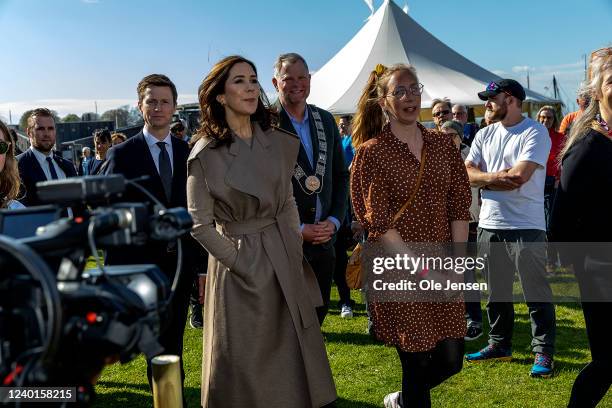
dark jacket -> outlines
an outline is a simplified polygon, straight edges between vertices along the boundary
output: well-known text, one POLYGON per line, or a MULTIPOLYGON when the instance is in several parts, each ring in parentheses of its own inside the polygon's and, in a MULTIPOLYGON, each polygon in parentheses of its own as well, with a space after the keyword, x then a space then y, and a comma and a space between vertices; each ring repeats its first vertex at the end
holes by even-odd
POLYGON ((560 183, 554 203, 551 217, 550 226, 553 241, 560 242, 612 242, 612 216, 610 210, 612 195, 612 141, 604 135, 594 130, 590 130, 583 138, 573 145, 563 159, 560 183))
MULTIPOLYGON (((149 175, 148 180, 138 182, 168 208, 177 207, 186 207, 187 160, 190 151, 187 143, 172 136, 173 168, 172 191, 169 201, 165 194, 160 177, 143 134, 140 133, 124 142, 111 148, 107 153, 105 166, 105 174, 123 174, 127 180, 149 175)), ((157 264, 170 278, 174 276, 176 261, 176 252, 169 251, 166 244, 158 242, 151 242, 143 247, 123 248, 108 250, 106 262, 111 265, 149 263, 157 264)), ((183 239, 184 261, 183 265, 186 274, 196 273, 194 267, 199 266, 198 258, 188 254, 198 253, 205 257, 205 251, 189 236, 183 239)), ((138 189, 128 186, 120 201, 127 202, 152 202, 149 198, 138 189)))
MULTIPOLYGON (((43 181, 47 181, 45 174, 32 150, 28 149, 23 153, 17 156, 18 166, 20 176, 22 185, 22 189, 19 201, 26 206, 33 206, 42 204, 36 195, 36 188, 35 183, 43 181)), ((56 164, 60 167, 67 177, 74 177, 77 175, 76 170, 72 162, 65 159, 53 152, 52 157, 56 164)))
MULTIPOLYGON (((187 143, 174 137, 171 138, 173 155, 173 173, 172 192, 170 200, 166 198, 160 177, 143 134, 142 132, 120 144, 113 147, 107 152, 105 168, 105 174, 123 174, 127 180, 149 175, 149 180, 138 182, 150 192, 167 207, 186 207, 186 182, 187 176, 186 165, 190 150, 187 143)), ((123 197, 123 201, 132 201, 137 202, 150 201, 145 195, 136 189, 129 187, 123 197)))
MULTIPOLYGON (((292 176, 293 190, 297 205, 301 223, 311 224, 315 222, 316 201, 317 195, 322 203, 321 220, 325 220, 330 216, 334 217, 342 224, 346 214, 348 198, 349 173, 345 164, 340 135, 335 121, 331 113, 309 104, 307 108, 319 111, 323 123, 327 146, 327 158, 325 171, 322 182, 322 191, 318 194, 307 194, 303 183, 304 178, 299 182, 292 176)), ((314 117, 309 113, 309 124, 313 150, 313 156, 315 163, 319 154, 319 145, 314 117)), ((315 171, 310 164, 304 147, 301 143, 297 161, 307 175, 314 175, 315 171)), ((280 105, 279 126, 285 130, 297 134, 286 111, 280 105)))

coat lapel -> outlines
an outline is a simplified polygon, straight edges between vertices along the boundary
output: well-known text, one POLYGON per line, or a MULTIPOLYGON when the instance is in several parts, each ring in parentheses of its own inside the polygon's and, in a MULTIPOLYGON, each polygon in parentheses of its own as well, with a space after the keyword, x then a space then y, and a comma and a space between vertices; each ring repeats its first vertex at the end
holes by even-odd
POLYGON ((261 129, 258 124, 254 124, 253 139, 253 144, 251 148, 234 134, 235 139, 231 144, 228 151, 231 160, 226 174, 225 181, 229 186, 237 190, 255 197, 261 202, 265 201, 267 196, 274 193, 266 190, 266 186, 274 185, 266 181, 262 175, 266 175, 270 168, 269 161, 275 159, 269 156, 269 149, 270 141, 261 129))
POLYGON ((179 140, 174 137, 171 138, 173 154, 173 168, 172 191, 172 202, 183 201, 180 197, 185 195, 186 187, 186 153, 183 149, 184 147, 179 140))
POLYGON ((31 150, 28 150, 27 153, 29 158, 30 166, 31 170, 32 168, 32 172, 33 180, 38 181, 44 181, 48 180, 39 162, 34 154, 31 150))

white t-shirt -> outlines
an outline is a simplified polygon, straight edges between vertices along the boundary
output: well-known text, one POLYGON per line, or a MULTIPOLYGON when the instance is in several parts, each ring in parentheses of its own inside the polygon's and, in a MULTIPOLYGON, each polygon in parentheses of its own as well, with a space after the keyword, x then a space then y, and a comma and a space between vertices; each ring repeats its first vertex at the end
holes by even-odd
POLYGON ((482 204, 479 221, 479 227, 489 229, 531 229, 546 230, 544 208, 544 187, 546 173, 545 169, 551 146, 551 141, 546 128, 541 124, 529 118, 525 118, 520 123, 512 127, 506 128, 499 122, 481 129, 475 136, 468 156, 466 160, 471 162, 485 172, 496 172, 511 168, 519 162, 526 161, 537 163, 538 167, 531 176, 530 180, 516 189, 508 191, 500 191, 482 190, 482 204))

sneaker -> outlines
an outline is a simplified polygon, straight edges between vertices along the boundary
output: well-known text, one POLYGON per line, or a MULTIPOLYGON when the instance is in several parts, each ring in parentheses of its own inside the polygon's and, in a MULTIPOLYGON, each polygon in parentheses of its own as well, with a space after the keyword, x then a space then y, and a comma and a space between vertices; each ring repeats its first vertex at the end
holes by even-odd
POLYGON ((468 325, 466 334, 464 338, 465 341, 472 341, 477 339, 482 336, 483 332, 481 325, 472 323, 468 325))
POLYGON ((554 365, 553 359, 546 354, 537 352, 535 356, 534 363, 530 372, 530 376, 536 378, 548 378, 552 377, 553 373, 554 365))
POLYGON ((489 345, 479 351, 474 353, 466 354, 465 357, 466 361, 471 362, 494 361, 512 361, 512 353, 511 349, 507 349, 494 345, 489 345))
POLYGON ((340 317, 343 318, 349 319, 353 317, 353 312, 351 307, 347 305, 342 305, 341 310, 340 317))
POLYGON ((195 329, 202 329, 203 327, 202 305, 198 305, 196 306, 192 306, 192 311, 190 319, 190 326, 195 329))
POLYGON ((391 393, 385 396, 384 399, 384 408, 402 408, 402 406, 400 402, 401 398, 401 392, 397 392, 391 393))

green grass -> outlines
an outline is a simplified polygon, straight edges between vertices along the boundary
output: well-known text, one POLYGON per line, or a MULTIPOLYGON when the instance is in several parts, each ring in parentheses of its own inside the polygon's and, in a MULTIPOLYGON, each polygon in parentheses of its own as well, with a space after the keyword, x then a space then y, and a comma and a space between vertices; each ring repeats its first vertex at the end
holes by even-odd
MULTIPOLYGON (((452 407, 487 408, 491 407, 546 408, 566 407, 574 379, 580 370, 590 358, 583 316, 579 305, 570 303, 557 305, 557 347, 555 377, 547 380, 530 378, 528 374, 533 360, 530 348, 530 324, 526 305, 515 305, 516 315, 515 331, 513 340, 514 360, 508 363, 476 364, 465 363, 463 371, 432 391, 433 407, 452 407)), ((395 349, 376 342, 366 332, 366 316, 357 291, 353 291, 353 298, 361 303, 355 308, 355 318, 348 320, 340 319, 338 309, 332 309, 325 322, 323 328, 327 349, 339 396, 337 408, 365 408, 382 407, 382 400, 387 393, 399 390, 401 386, 401 370, 395 349)), ((152 400, 147 384, 145 363, 142 357, 125 365, 112 365, 105 370, 96 388, 98 396, 94 407, 152 407, 152 400)), ((201 331, 187 327, 185 334, 185 392, 189 406, 199 407, 201 362, 201 331)), ((485 345, 486 340, 484 336, 476 341, 466 343, 466 352, 474 351, 485 345)), ((598 407, 612 407, 612 396, 609 392, 598 407)), ((333 305, 337 297, 337 292, 333 290, 333 305)))

